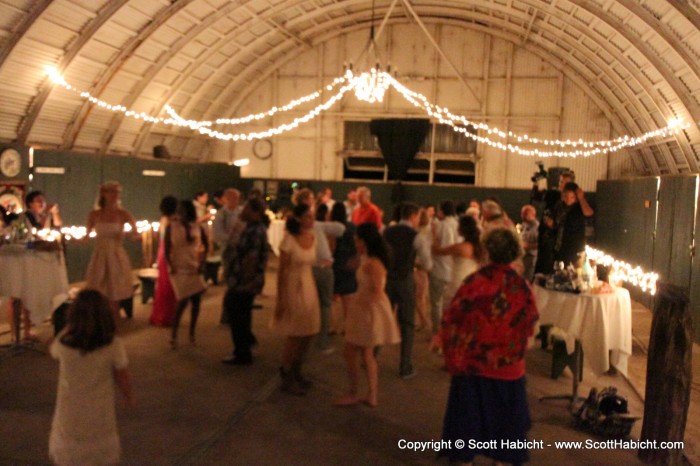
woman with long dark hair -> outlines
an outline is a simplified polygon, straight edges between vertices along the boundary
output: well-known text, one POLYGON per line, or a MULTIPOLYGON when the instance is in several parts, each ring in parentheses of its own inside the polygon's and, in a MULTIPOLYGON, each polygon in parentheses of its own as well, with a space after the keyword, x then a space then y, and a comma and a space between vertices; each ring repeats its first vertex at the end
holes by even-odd
POLYGON ((434 255, 447 255, 452 256, 453 260, 452 277, 445 288, 443 299, 445 306, 449 305, 456 292, 462 284, 465 278, 474 272, 478 269, 483 255, 480 239, 480 231, 475 220, 470 216, 462 215, 458 221, 458 232, 464 241, 445 247, 440 247, 433 244, 432 251, 434 255))
POLYGON ((173 288, 178 304, 172 329, 171 346, 175 350, 178 345, 177 336, 179 323, 188 303, 191 302, 191 316, 189 332, 190 343, 195 344, 195 330, 200 308, 201 296, 206 288, 202 272, 208 246, 207 237, 203 227, 197 223, 196 209, 190 200, 184 200, 179 203, 178 210, 179 217, 171 222, 165 232, 165 252, 170 268, 170 275, 173 288))
POLYGON ((128 405, 133 405, 130 377, 127 368, 127 355, 121 339, 115 336, 115 325, 109 300, 97 290, 85 289, 79 293, 68 311, 67 325, 50 346, 50 354, 60 362, 57 399, 49 441, 49 455, 53 463, 59 465, 92 464, 118 464, 120 456, 120 443, 117 428, 114 403, 114 388, 115 384, 122 393, 128 405))
POLYGON ((173 324, 177 306, 177 300, 175 297, 168 270, 168 263, 165 254, 165 232, 169 223, 174 217, 176 213, 178 205, 178 200, 173 196, 169 195, 162 198, 159 208, 161 212, 159 228, 159 243, 157 257, 158 277, 156 283, 155 294, 152 312, 149 320, 152 325, 168 327, 173 324))
POLYGON ((372 407, 378 406, 378 385, 379 381, 378 366, 374 353, 377 346, 400 343, 400 333, 392 311, 391 303, 385 291, 387 268, 389 261, 388 247, 374 223, 363 223, 357 227, 355 239, 357 250, 361 258, 360 266, 357 271, 358 291, 353 297, 346 319, 345 334, 346 343, 344 353, 348 371, 349 385, 348 393, 334 403, 339 406, 353 405, 362 402, 372 407), (359 356, 363 357, 368 384, 367 396, 363 398, 358 397, 358 387, 360 367, 359 356))
POLYGON ((336 323, 334 328, 342 329, 344 317, 347 315, 351 295, 357 291, 357 283, 355 271, 359 263, 358 260, 354 237, 355 233, 355 226, 347 221, 347 212, 343 203, 336 202, 331 210, 331 221, 337 222, 343 224, 346 228, 343 235, 335 240, 335 247, 333 251, 334 295, 339 296, 342 306, 342 318, 333 319, 336 323))
POLYGON ((277 301, 273 319, 273 326, 286 336, 283 352, 281 372, 282 380, 282 390, 293 395, 304 395, 310 386, 310 382, 304 378, 301 372, 303 361, 307 353, 312 339, 320 330, 320 306, 312 269, 316 261, 316 239, 313 231, 314 213, 308 205, 303 203, 296 205, 291 216, 287 219, 285 235, 280 245, 280 252, 277 293, 277 301))
MULTIPOLYGON (((447 255, 452 257, 453 261, 451 279, 445 287, 442 301, 445 307, 449 306, 455 294, 462 284, 466 277, 478 270, 482 256, 482 248, 480 240, 480 231, 477 223, 472 216, 462 215, 458 221, 458 233, 463 238, 462 242, 457 243, 444 247, 440 247, 434 242, 432 248, 433 255, 447 255)), ((437 352, 441 350, 442 344, 439 334, 435 334, 430 343, 430 349, 437 352)))

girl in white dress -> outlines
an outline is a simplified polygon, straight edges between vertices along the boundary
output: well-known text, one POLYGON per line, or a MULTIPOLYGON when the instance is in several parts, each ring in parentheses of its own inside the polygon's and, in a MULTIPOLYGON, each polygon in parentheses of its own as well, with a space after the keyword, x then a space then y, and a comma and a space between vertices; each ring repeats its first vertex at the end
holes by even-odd
POLYGON ((127 368, 127 358, 124 346, 120 338, 115 336, 115 326, 109 302, 98 290, 84 289, 78 295, 69 311, 66 329, 60 333, 50 346, 50 354, 60 362, 57 399, 49 441, 49 456, 56 465, 105 465, 118 463, 120 458, 120 444, 116 422, 114 401, 114 384, 122 392, 128 406, 133 406, 130 377, 127 368))
POLYGON ((374 223, 363 223, 357 227, 355 238, 356 248, 361 258, 360 266, 357 271, 358 290, 352 297, 345 322, 345 346, 344 355, 347 365, 349 381, 349 389, 346 395, 335 401, 336 406, 350 406, 362 402, 371 407, 376 407, 378 403, 378 366, 375 356, 375 348, 382 345, 399 343, 401 339, 398 326, 393 314, 390 301, 385 291, 388 259, 388 248, 374 223), (364 399, 357 396, 360 367, 359 360, 360 354, 363 358, 368 384, 368 393, 364 399))

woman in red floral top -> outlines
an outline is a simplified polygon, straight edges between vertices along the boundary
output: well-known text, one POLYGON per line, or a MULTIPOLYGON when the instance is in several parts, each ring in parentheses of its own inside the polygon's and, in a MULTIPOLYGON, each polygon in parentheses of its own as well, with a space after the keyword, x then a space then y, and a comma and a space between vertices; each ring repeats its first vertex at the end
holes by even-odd
POLYGON ((454 461, 470 463, 478 453, 498 461, 517 465, 529 460, 527 448, 515 449, 502 448, 501 441, 526 440, 526 434, 531 425, 525 387, 525 354, 528 339, 533 333, 535 323, 539 317, 530 285, 510 265, 522 252, 519 240, 511 230, 498 228, 488 233, 482 241, 491 262, 468 277, 445 312, 441 331, 446 365, 452 379, 443 428, 443 440, 473 440, 473 449, 468 442, 464 449, 446 450, 440 453, 454 461))

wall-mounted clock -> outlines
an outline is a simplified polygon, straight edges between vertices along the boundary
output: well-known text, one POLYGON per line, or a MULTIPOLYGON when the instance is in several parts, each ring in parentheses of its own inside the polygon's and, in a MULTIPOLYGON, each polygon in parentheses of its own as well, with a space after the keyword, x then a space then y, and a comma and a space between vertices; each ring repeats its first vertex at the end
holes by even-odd
POLYGON ((252 149, 254 155, 259 159, 264 160, 270 158, 272 155, 273 150, 272 141, 269 139, 259 139, 254 142, 252 149))
POLYGON ((15 177, 20 173, 22 161, 20 153, 16 150, 12 148, 7 148, 0 153, 0 173, 7 177, 15 177))

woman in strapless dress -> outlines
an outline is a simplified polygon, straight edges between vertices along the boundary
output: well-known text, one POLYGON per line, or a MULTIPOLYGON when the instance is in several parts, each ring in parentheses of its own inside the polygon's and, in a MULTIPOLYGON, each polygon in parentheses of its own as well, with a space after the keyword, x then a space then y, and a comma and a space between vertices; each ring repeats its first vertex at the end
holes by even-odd
POLYGON ((116 319, 119 312, 120 302, 133 296, 133 286, 130 261, 123 245, 126 224, 131 226, 131 234, 134 238, 138 238, 134 218, 129 212, 120 207, 121 185, 117 182, 111 181, 100 185, 97 208, 90 212, 87 222, 87 231, 95 233, 95 246, 86 273, 86 288, 98 290, 109 299, 116 319))

